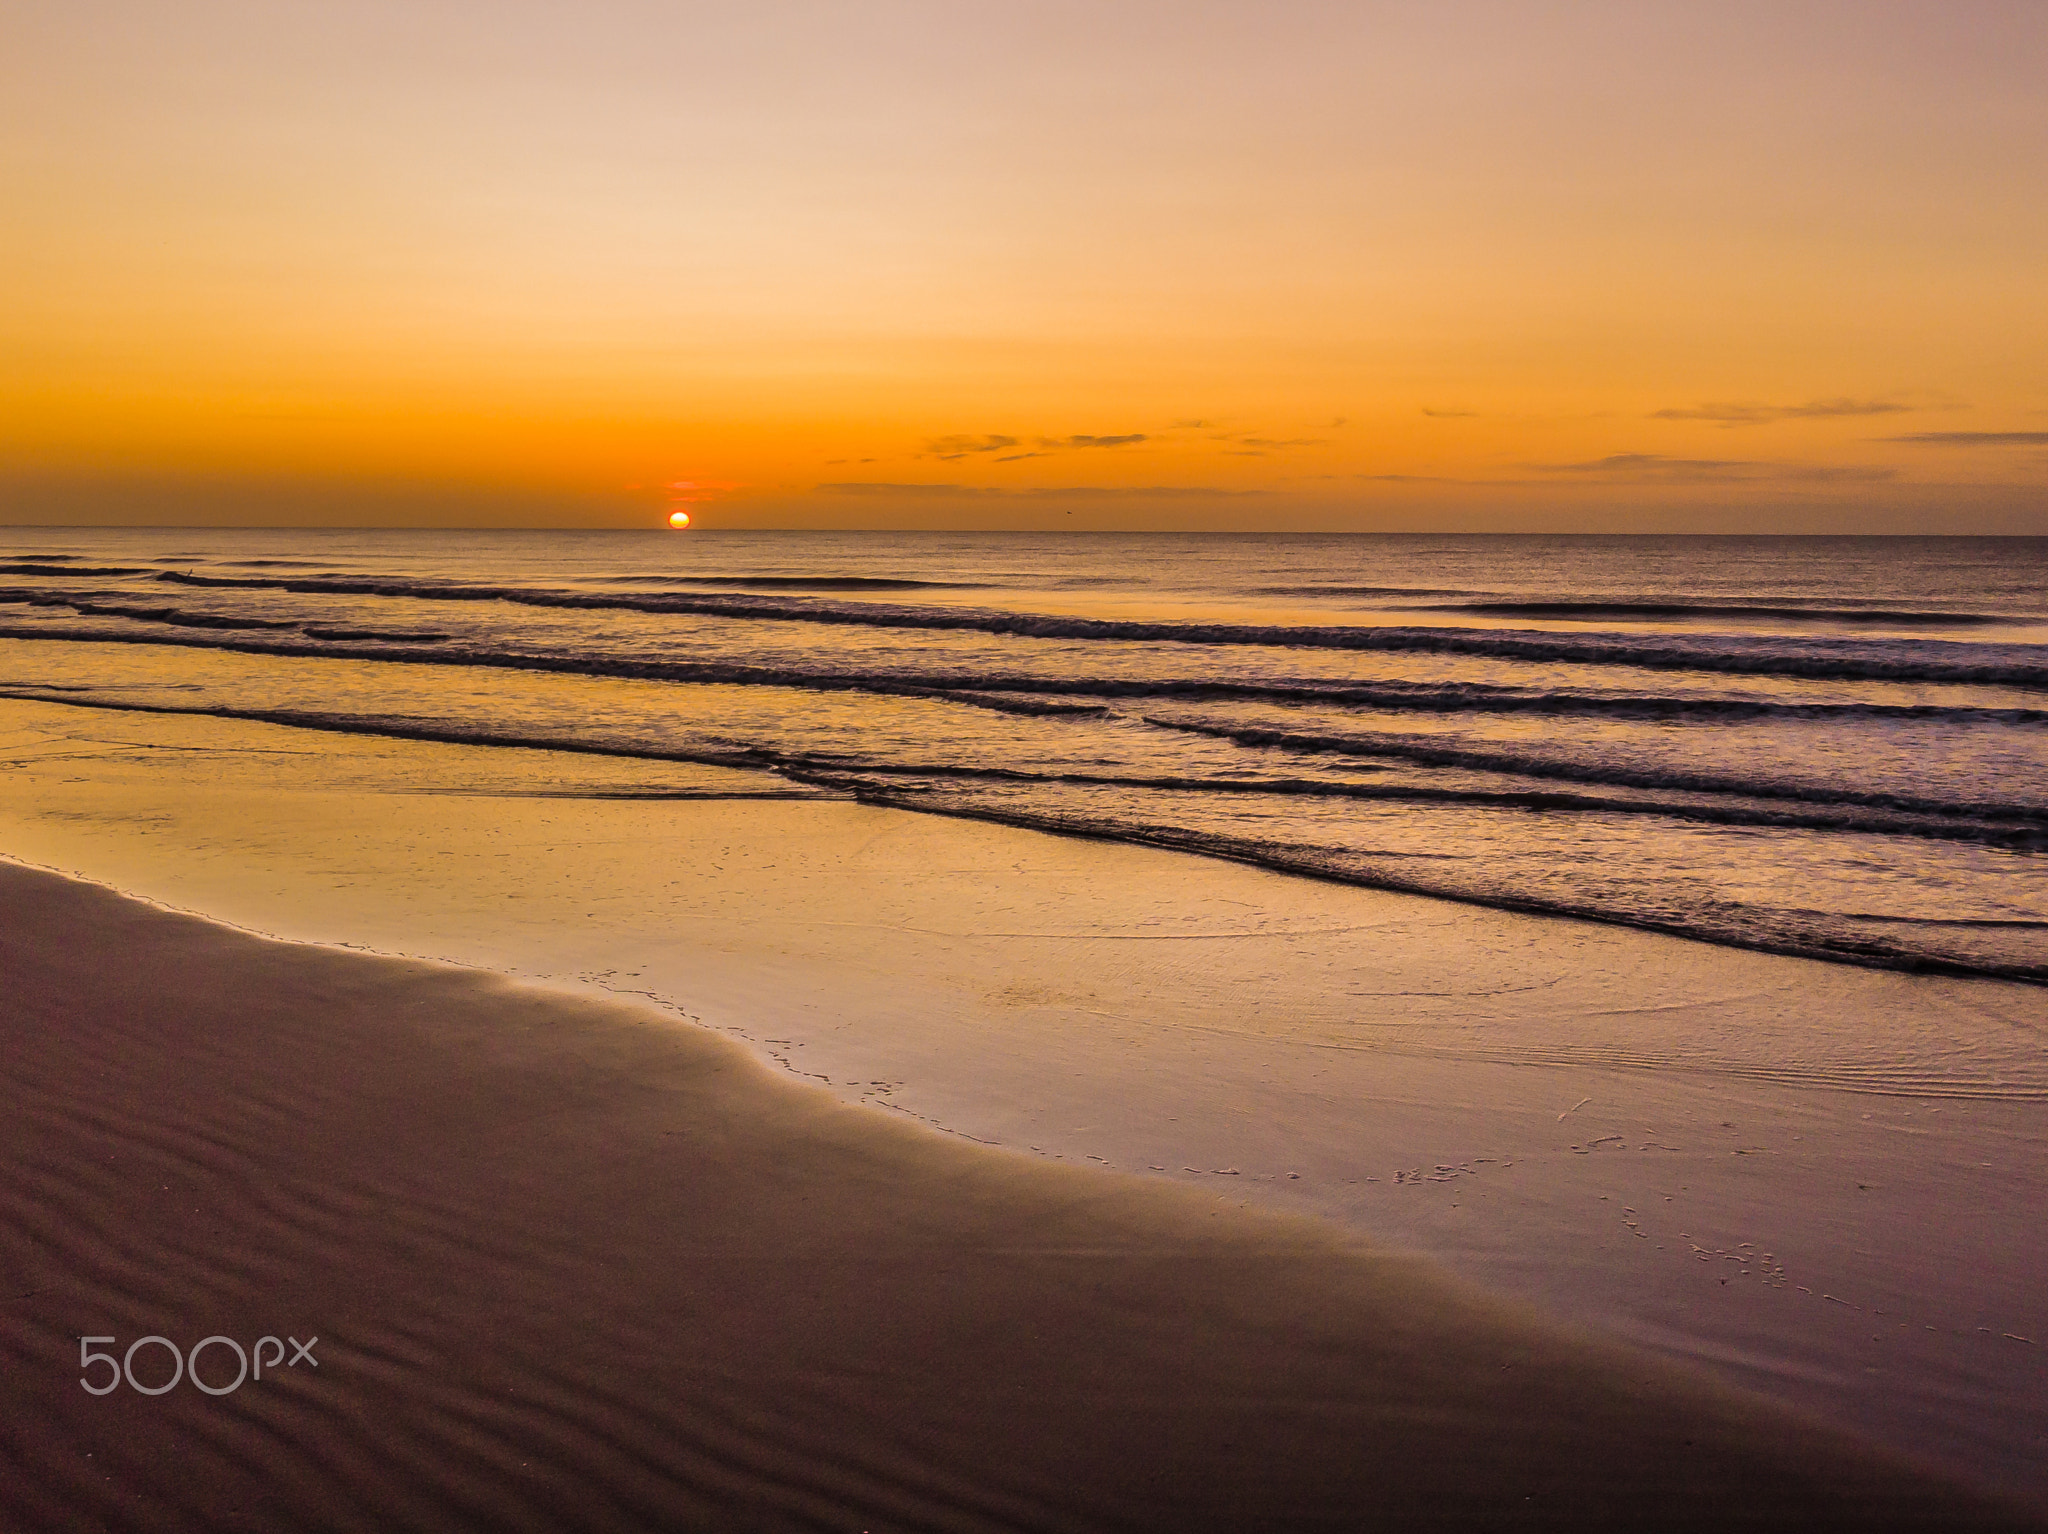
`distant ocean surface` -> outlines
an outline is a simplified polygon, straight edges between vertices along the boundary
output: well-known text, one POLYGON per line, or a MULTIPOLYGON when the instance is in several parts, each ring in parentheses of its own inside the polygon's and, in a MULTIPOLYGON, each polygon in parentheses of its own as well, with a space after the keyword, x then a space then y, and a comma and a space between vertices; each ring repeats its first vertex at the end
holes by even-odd
POLYGON ((2048 539, 1811 539, 9 529, 0 532, 0 696, 257 719, 330 730, 723 764, 774 775, 791 790, 1187 850, 1333 880, 1606 921, 1818 959, 2048 982, 2048 539))

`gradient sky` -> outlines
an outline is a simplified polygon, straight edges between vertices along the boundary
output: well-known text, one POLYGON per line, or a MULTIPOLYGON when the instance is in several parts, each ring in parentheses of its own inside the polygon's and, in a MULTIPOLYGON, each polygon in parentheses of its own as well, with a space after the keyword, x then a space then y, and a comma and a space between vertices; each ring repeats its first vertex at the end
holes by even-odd
POLYGON ((693 0, 14 0, 0 44, 0 521, 646 525, 686 503, 702 525, 2048 532, 2048 7, 2039 0, 1309 3, 693 0))

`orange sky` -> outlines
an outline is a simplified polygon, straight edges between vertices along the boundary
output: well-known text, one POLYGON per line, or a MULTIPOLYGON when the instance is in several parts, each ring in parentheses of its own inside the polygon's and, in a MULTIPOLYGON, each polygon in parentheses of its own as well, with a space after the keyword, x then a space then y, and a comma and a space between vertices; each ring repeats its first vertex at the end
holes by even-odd
POLYGON ((686 501, 702 526, 1215 527, 2048 532, 2048 9, 2035 1, 1719 3, 925 3, 447 0, 32 0, 10 16, 0 65, 0 520, 651 526, 686 501))

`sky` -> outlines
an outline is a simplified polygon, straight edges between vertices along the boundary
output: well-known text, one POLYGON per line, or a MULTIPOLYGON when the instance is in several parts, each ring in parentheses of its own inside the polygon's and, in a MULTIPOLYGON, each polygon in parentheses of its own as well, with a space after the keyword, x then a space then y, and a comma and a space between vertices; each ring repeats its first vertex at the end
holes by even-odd
POLYGON ((679 507, 705 527, 2048 533, 2048 6, 2037 0, 1428 0, 1120 0, 733 0, 12 0, 0 40, 0 522, 654 527, 679 507))

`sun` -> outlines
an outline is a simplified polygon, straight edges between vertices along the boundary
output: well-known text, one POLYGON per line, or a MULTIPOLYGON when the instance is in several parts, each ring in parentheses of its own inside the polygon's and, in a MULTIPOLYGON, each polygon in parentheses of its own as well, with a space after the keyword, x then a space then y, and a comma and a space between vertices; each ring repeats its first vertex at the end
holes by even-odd
POLYGON ((678 510, 671 513, 668 518, 669 525, 673 528, 679 530, 689 528, 692 519, 687 511, 678 510))

